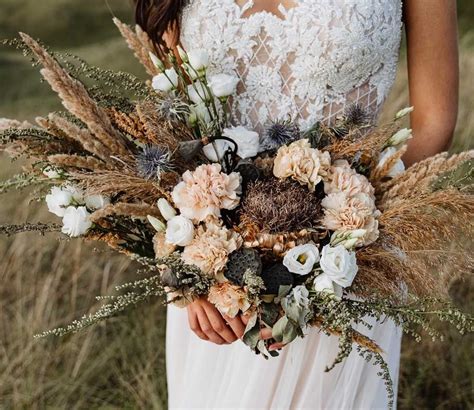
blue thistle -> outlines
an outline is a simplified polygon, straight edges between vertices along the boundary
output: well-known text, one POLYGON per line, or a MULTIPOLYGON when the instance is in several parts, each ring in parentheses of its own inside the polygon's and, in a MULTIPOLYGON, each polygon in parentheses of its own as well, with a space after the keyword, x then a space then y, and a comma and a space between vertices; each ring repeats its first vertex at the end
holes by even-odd
POLYGON ((160 179, 162 173, 171 171, 174 168, 170 161, 170 154, 169 149, 153 145, 147 145, 141 152, 136 155, 137 168, 139 175, 147 179, 160 179))
POLYGON ((271 123, 267 128, 263 136, 261 145, 264 150, 273 150, 278 148, 281 146, 286 145, 297 140, 301 138, 300 130, 297 124, 291 120, 278 120, 271 123))

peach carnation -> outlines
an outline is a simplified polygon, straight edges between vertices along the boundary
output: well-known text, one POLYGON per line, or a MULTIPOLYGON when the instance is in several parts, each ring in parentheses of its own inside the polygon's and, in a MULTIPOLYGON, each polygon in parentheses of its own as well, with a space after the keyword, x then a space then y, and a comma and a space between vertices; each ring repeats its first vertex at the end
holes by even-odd
POLYGON ((242 245, 242 238, 235 232, 211 222, 203 226, 198 227, 196 235, 190 244, 184 248, 181 257, 185 263, 194 265, 200 268, 203 273, 216 276, 219 281, 223 279, 222 272, 228 261, 228 256, 242 245))
POLYGON ((278 151, 274 163, 273 173, 278 178, 291 178, 307 186, 311 191, 315 191, 315 186, 327 175, 331 162, 330 154, 311 147, 310 142, 306 139, 301 139, 287 146, 281 147, 278 151))
POLYGON ((324 216, 322 220, 323 226, 328 229, 334 231, 346 232, 358 229, 364 229, 367 231, 365 235, 361 240, 363 245, 367 245, 373 242, 377 239, 379 234, 378 227, 378 218, 380 213, 375 206, 374 200, 370 195, 363 193, 358 193, 351 197, 346 193, 341 192, 330 194, 321 202, 324 209, 324 216))
POLYGON ((244 290, 237 286, 233 285, 228 282, 224 282, 211 287, 208 295, 208 299, 210 303, 214 304, 221 314, 234 318, 240 311, 243 313, 249 309, 251 305, 244 290))
POLYGON ((221 209, 225 209, 229 210, 234 209, 238 206, 240 200, 239 196, 241 192, 241 179, 240 174, 236 173, 226 174, 221 172, 221 166, 218 164, 208 164, 199 166, 195 171, 187 171, 183 174, 182 181, 175 187, 172 193, 172 197, 176 206, 180 211, 182 215, 194 221, 200 222, 205 220, 209 217, 219 218, 221 214, 221 209))
POLYGON ((326 195, 341 192, 343 192, 350 196, 353 196, 359 193, 363 193, 373 197, 374 195, 374 188, 366 177, 358 173, 351 167, 347 161, 343 160, 333 162, 335 163, 330 167, 327 179, 325 181, 324 186, 326 195))

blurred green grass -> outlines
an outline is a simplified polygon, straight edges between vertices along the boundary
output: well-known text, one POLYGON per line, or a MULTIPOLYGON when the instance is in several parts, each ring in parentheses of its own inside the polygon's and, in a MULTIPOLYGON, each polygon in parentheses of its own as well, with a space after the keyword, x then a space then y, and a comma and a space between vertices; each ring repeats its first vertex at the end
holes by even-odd
MULTIPOLYGON (((0 408, 166 408, 166 391, 164 355, 164 310, 156 303, 79 335, 59 340, 34 341, 32 337, 37 332, 68 322, 97 304, 95 295, 113 293, 114 285, 136 276, 136 265, 101 248, 91 258, 92 246, 74 241, 59 241, 52 236, 40 238, 32 233, 13 238, 0 238, 0 387, 0 408)), ((111 11, 125 22, 132 22, 132 6, 127 0, 62 0, 0 0, 0 38, 13 38, 19 30, 41 39, 54 50, 68 51, 102 67, 128 71, 145 78, 143 72, 119 36, 111 20, 111 11)), ((399 393, 399 409, 474 409, 472 336, 462 337, 452 330, 442 329, 447 335, 445 344, 426 340, 418 344, 408 337, 404 338, 399 393)), ((18 52, 2 47, 0 51, 0 117, 31 119, 62 107, 47 85, 41 82, 38 72, 18 52)), ((474 147, 474 115, 474 86, 471 79, 474 69, 474 0, 458 0, 462 52, 461 57, 461 108, 453 148, 453 152, 474 147)), ((51 219, 42 206, 27 206, 29 199, 19 193, 0 197, 0 223, 7 223, 51 219)), ((397 80, 385 110, 386 117, 408 102, 406 65, 402 59, 397 80)), ((454 284, 452 293, 458 304, 468 311, 473 312, 474 293, 472 279, 454 284)), ((21 166, 0 156, 0 179, 14 174, 21 166)))

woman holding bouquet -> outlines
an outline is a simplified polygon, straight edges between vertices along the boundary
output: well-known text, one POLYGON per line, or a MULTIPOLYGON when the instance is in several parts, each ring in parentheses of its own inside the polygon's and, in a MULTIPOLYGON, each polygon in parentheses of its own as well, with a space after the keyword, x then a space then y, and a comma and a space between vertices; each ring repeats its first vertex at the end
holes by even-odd
MULTIPOLYGON (((417 108, 410 117, 414 136, 404 159, 406 166, 447 149, 456 123, 458 75, 456 4, 454 0, 256 0, 137 0, 137 20, 161 50, 182 44, 185 49, 206 49, 210 57, 209 73, 237 73, 240 79, 237 95, 231 102, 233 123, 246 126, 264 135, 273 120, 292 117, 302 129, 318 121, 331 125, 352 103, 361 106, 376 120, 392 85, 397 68, 402 27, 406 30, 408 49, 408 66, 411 104, 417 108)), ((233 343, 243 336, 246 321, 243 316, 232 319, 222 316, 211 303, 203 299, 192 302, 185 310, 168 307, 167 359, 170 408, 266 408, 365 409, 386 408, 388 404, 385 387, 374 366, 361 360, 356 352, 328 373, 323 370, 337 356, 338 339, 309 328, 307 336, 294 342, 290 346, 272 345, 274 349, 283 348, 280 356, 267 361, 254 355, 243 343, 233 343)), ((372 327, 366 334, 381 346, 396 388, 399 365, 401 332, 392 322, 377 323, 368 319, 372 327)), ((271 338, 271 330, 262 330, 261 338, 271 338)))

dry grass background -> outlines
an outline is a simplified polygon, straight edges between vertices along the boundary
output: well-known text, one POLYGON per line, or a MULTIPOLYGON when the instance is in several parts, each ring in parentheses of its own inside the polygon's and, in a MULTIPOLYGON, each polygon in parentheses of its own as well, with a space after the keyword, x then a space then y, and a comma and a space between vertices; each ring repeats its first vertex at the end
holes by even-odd
MULTIPOLYGON (((78 241, 59 240, 52 235, 44 238, 34 234, 24 234, 15 238, 0 238, 0 408, 78 408, 149 408, 160 409, 166 407, 166 389, 164 373, 164 312, 159 302, 68 339, 33 341, 33 334, 73 319, 95 304, 94 295, 111 293, 115 284, 134 276, 136 267, 125 259, 78 241)), ((0 38, 11 37, 19 30, 28 32, 56 48, 70 50, 97 65, 141 73, 115 30, 105 2, 96 0, 42 0, 40 7, 35 0, 0 0, 0 38)), ((445 329, 447 335, 445 343, 436 343, 426 340, 418 344, 408 337, 404 338, 399 398, 399 409, 465 409, 474 407, 472 336, 461 337, 454 331, 445 329)), ((35 114, 43 114, 58 107, 55 97, 39 79, 39 75, 21 57, 7 50, 0 50, 0 116, 30 119, 35 114)), ((474 31, 468 30, 474 18, 474 7, 471 0, 459 1, 462 33, 461 80, 461 104, 458 128, 453 146, 453 152, 473 147, 474 123, 474 86, 471 79, 474 68, 474 31)), ((25 194, 0 195, 0 224, 28 221, 52 220, 41 204, 30 204, 25 194)), ((396 84, 386 107, 385 116, 407 104, 407 83, 406 66, 402 62, 396 84)), ((453 284, 452 294, 459 305, 473 313, 473 279, 453 284)), ((130 21, 130 4, 125 0, 108 0, 114 12, 125 21, 130 21)), ((14 174, 21 166, 0 156, 0 177, 5 178, 14 174)))

